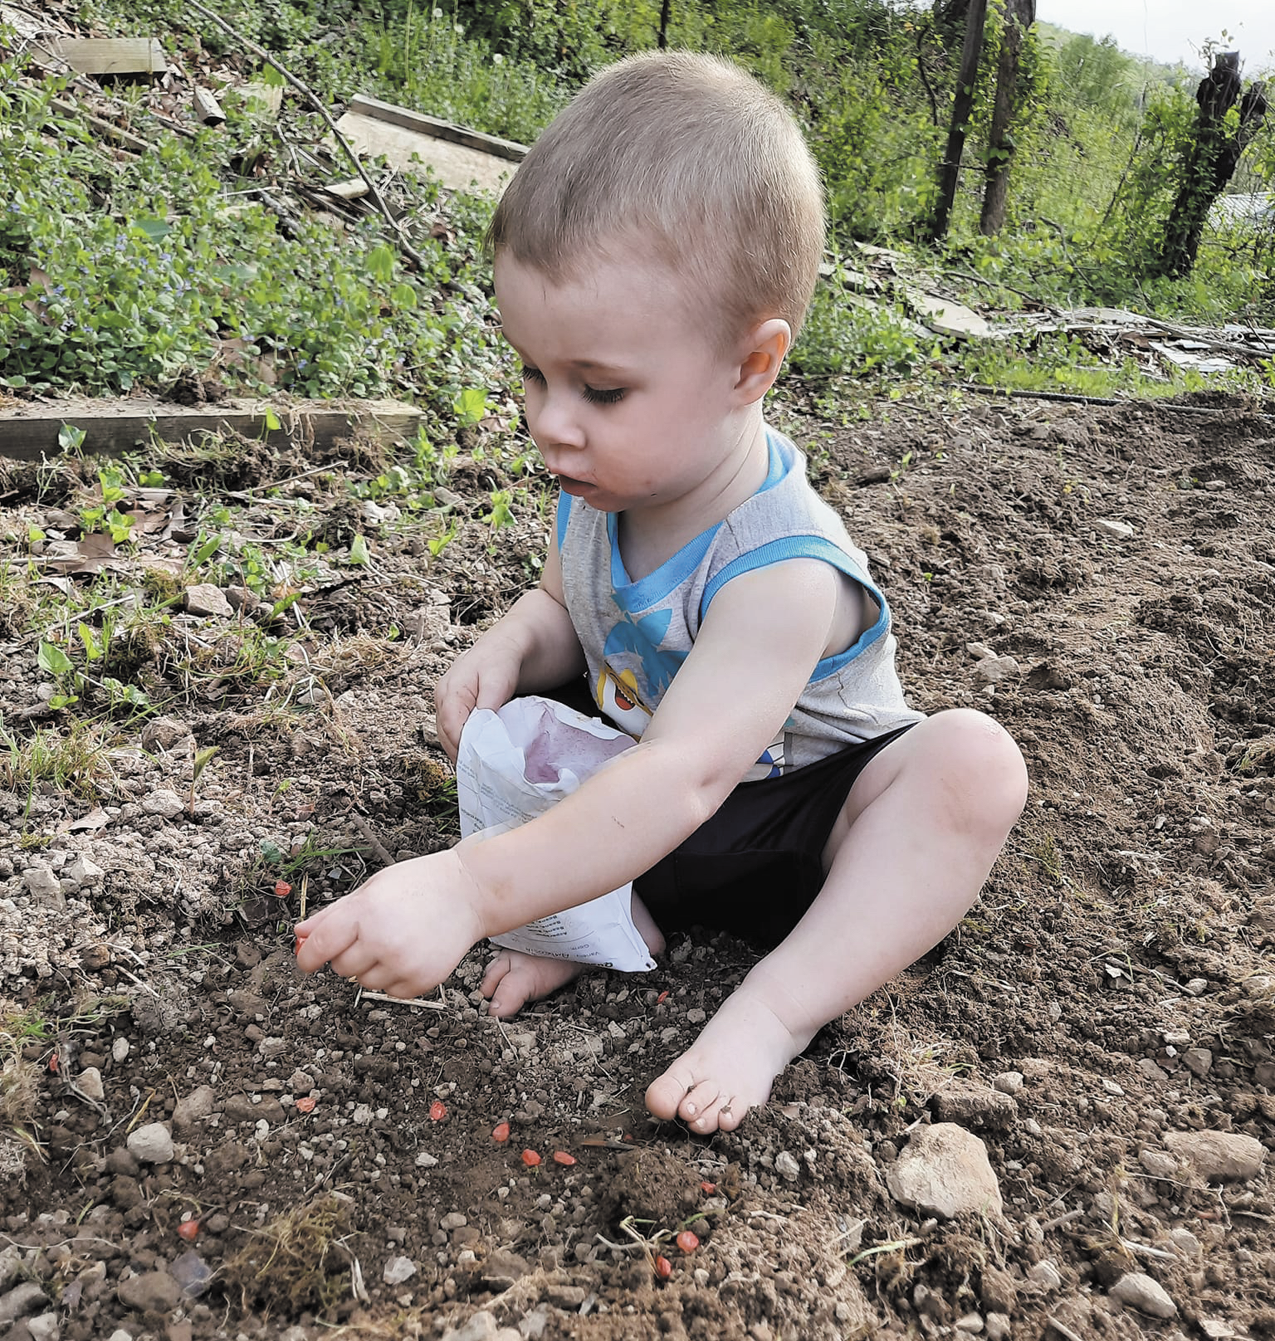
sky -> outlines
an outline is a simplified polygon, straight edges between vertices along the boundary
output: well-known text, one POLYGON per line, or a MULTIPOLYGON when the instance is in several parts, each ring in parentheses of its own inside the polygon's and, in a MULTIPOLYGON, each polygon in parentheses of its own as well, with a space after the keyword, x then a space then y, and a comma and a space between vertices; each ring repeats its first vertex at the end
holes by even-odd
POLYGON ((1123 50, 1171 64, 1179 60, 1192 67, 1203 68, 1198 51, 1207 39, 1221 41, 1224 28, 1229 35, 1225 47, 1241 51, 1246 73, 1275 70, 1275 4, 1270 0, 1159 0, 1037 0, 1037 19, 1100 38, 1111 34, 1123 50))

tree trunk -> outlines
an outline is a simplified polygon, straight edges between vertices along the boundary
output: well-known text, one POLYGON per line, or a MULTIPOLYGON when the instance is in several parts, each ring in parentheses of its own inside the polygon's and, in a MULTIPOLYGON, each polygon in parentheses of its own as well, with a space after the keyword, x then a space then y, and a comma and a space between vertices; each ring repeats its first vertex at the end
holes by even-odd
POLYGON ((932 242, 939 241, 946 233, 958 183, 960 167, 973 102, 987 9, 987 0, 970 0, 960 67, 958 75, 946 152, 939 173, 939 192, 929 229, 929 237, 932 242))
POLYGON ((1177 278, 1187 275, 1195 263, 1203 229, 1210 209, 1235 172, 1239 158, 1264 121, 1267 108, 1265 84, 1252 83, 1240 104, 1238 127, 1227 129, 1226 116, 1239 99, 1242 85, 1238 52, 1219 52, 1211 71, 1201 82, 1196 94, 1199 109, 1193 141, 1183 166, 1181 185, 1168 219, 1160 255, 1153 269, 1153 274, 1177 278))
POLYGON ((1012 157, 1015 149, 1012 127, 1017 108, 1019 61, 1025 35, 1035 19, 1036 0, 1007 0, 1004 19, 1005 24, 998 60, 997 80, 989 141, 985 191, 980 221, 980 232, 986 236, 994 235, 1003 227, 1012 157))
POLYGON ((662 0, 657 39, 657 46, 660 51, 666 49, 667 43, 667 30, 670 20, 671 0, 662 0))

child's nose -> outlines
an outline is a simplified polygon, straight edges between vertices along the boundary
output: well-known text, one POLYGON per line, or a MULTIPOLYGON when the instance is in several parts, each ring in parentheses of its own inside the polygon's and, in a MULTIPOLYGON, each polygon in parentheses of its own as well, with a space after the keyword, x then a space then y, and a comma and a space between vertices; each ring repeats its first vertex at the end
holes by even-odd
POLYGON ((583 444, 583 436, 575 406, 568 395, 547 389, 539 396, 539 404, 534 407, 528 405, 529 428, 535 441, 542 447, 551 446, 577 447, 583 444))

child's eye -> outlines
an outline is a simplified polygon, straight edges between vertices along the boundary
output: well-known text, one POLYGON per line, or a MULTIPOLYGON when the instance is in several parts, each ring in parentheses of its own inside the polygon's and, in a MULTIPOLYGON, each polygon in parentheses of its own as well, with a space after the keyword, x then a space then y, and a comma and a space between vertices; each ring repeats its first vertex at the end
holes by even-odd
POLYGON ((535 382, 543 384, 545 380, 544 376, 540 370, 529 365, 524 364, 522 368, 522 377, 525 382, 535 382))
POLYGON ((592 404, 613 404, 621 400, 625 394, 625 388, 603 389, 592 388, 586 385, 582 392, 584 399, 592 404))

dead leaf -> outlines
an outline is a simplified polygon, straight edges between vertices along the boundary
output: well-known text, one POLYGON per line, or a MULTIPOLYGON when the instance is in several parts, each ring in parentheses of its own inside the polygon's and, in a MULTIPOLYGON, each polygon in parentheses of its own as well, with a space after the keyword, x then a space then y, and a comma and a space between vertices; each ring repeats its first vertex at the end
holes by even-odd
POLYGON ((97 831, 104 827, 110 822, 110 818, 102 808, 98 807, 79 818, 64 821, 56 828, 59 834, 97 831))

